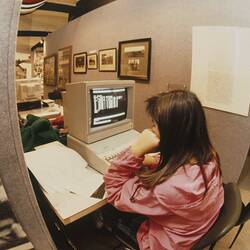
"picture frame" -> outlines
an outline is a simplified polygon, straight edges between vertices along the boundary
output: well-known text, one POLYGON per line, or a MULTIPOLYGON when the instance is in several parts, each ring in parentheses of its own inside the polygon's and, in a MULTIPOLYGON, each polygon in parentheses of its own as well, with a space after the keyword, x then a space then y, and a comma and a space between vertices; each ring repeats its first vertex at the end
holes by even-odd
POLYGON ((150 79, 151 54, 151 45, 152 43, 151 38, 145 38, 141 39, 132 40, 124 41, 120 41, 119 44, 118 68, 118 77, 124 79, 133 79, 138 80, 149 81, 150 79))
POLYGON ((97 69, 97 53, 91 53, 93 54, 88 54, 87 57, 87 68, 90 69, 97 69))
POLYGON ((57 56, 56 54, 52 54, 52 55, 45 57, 44 60, 43 71, 44 69, 43 76, 44 85, 51 86, 56 86, 57 82, 57 56))
POLYGON ((87 73, 87 52, 80 52, 82 53, 77 53, 73 55, 73 70, 74 74, 83 74, 87 73))
POLYGON ((71 82, 71 70, 72 52, 72 46, 67 46, 69 47, 65 47, 58 50, 58 64, 57 83, 57 87, 62 90, 65 90, 65 84, 71 82))
POLYGON ((33 62, 32 73, 34 76, 35 77, 43 78, 43 74, 44 56, 44 51, 43 47, 38 47, 33 50, 33 62))
POLYGON ((116 72, 117 70, 117 49, 115 48, 109 48, 111 49, 107 49, 99 50, 98 54, 99 66, 99 71, 102 72, 116 72))

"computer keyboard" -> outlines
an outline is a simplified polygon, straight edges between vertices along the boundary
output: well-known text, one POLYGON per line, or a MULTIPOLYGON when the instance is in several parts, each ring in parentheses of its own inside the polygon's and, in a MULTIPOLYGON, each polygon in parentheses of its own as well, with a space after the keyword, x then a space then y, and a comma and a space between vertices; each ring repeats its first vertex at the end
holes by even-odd
POLYGON ((102 155, 103 158, 110 163, 112 163, 113 160, 123 151, 132 144, 129 143, 125 145, 122 145, 122 147, 116 148, 114 150, 107 152, 105 152, 105 155, 102 155))
POLYGON ((98 171, 103 174, 105 174, 111 163, 118 155, 132 144, 136 139, 139 134, 139 132, 135 130, 129 130, 124 132, 104 139, 90 144, 87 144, 75 138, 68 134, 68 143, 69 147, 75 150, 81 154, 84 159, 88 162, 90 166, 98 171))
POLYGON ((115 152, 117 153, 111 153, 113 154, 104 157, 104 159, 110 163, 112 163, 113 160, 118 156, 119 152, 115 152))

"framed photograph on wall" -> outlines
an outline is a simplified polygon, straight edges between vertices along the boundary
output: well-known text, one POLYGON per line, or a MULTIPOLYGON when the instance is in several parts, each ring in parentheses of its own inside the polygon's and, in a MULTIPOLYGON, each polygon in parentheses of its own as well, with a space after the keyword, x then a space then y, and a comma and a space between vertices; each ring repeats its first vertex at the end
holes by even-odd
POLYGON ((88 69, 97 69, 97 55, 98 54, 95 53, 87 55, 87 61, 88 69))
POLYGON ((99 71, 102 72, 114 72, 116 71, 117 59, 116 61, 117 55, 117 49, 115 48, 109 48, 111 49, 107 49, 99 50, 99 56, 98 54, 99 64, 99 71))
POLYGON ((76 74, 82 74, 87 72, 87 53, 85 52, 81 52, 83 53, 78 53, 73 55, 73 72, 76 74))
POLYGON ((58 88, 64 90, 65 88, 66 83, 72 82, 71 81, 71 69, 72 51, 72 46, 70 46, 58 50, 58 71, 57 84, 58 88))
POLYGON ((44 63, 43 67, 44 67, 43 77, 44 81, 44 85, 56 86, 57 80, 57 55, 55 54, 48 56, 44 58, 44 63))
POLYGON ((143 39, 139 39, 119 42, 119 47, 118 70, 118 77, 125 79, 135 79, 148 81, 150 78, 150 74, 151 52, 151 38, 145 38, 143 39))

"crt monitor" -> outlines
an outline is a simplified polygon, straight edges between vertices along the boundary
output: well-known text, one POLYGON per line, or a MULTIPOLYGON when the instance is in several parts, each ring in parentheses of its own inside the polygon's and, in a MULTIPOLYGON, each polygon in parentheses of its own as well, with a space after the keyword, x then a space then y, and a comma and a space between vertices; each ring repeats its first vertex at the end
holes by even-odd
POLYGON ((96 88, 90 89, 91 113, 91 128, 111 124, 126 119, 127 115, 127 103, 128 99, 127 92, 127 88, 123 87, 117 88, 109 87, 104 88, 96 88))
POLYGON ((86 143, 91 143, 105 138, 125 131, 133 128, 134 98, 134 81, 128 80, 107 80, 105 81, 86 81, 74 83, 70 83, 66 85, 66 96, 64 102, 64 114, 67 121, 69 132, 70 135, 86 143))
POLYGON ((37 100, 41 100, 41 99, 43 95, 43 86, 42 82, 40 78, 32 78, 30 79, 22 79, 16 80, 16 90, 17 102, 25 102, 37 100))

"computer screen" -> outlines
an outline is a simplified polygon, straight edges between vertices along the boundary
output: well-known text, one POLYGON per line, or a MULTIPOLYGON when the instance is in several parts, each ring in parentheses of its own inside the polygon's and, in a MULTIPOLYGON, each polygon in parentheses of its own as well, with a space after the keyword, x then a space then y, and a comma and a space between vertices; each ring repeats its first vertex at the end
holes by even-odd
POLYGON ((103 81, 86 81, 74 83, 70 83, 66 85, 66 93, 64 103, 64 115, 68 125, 69 134, 87 143, 97 141, 133 128, 134 100, 134 81, 128 80, 107 80, 103 81))
POLYGON ((122 120, 126 119, 127 115, 127 100, 128 102, 127 93, 127 88, 95 88, 90 90, 91 106, 91 127, 96 127, 114 123, 122 120))

